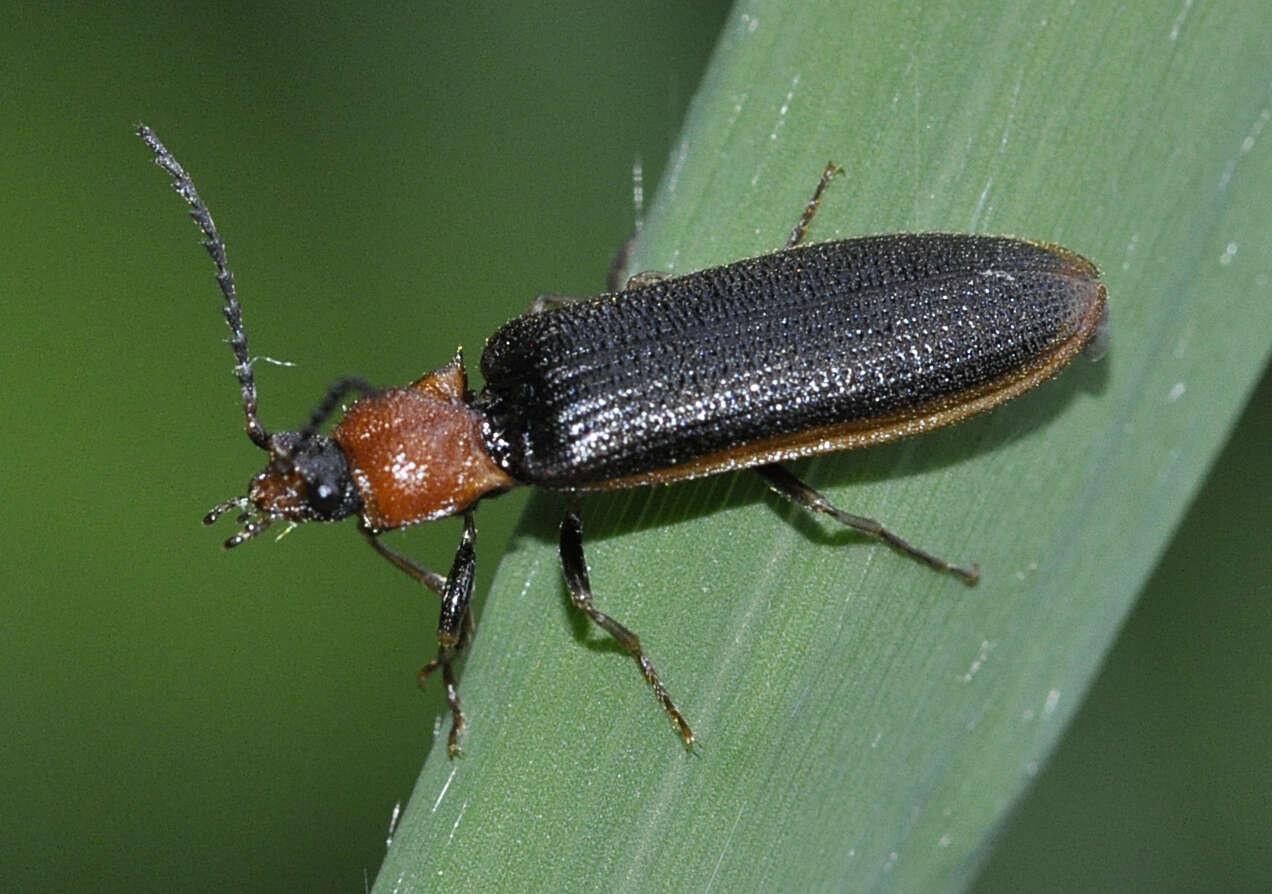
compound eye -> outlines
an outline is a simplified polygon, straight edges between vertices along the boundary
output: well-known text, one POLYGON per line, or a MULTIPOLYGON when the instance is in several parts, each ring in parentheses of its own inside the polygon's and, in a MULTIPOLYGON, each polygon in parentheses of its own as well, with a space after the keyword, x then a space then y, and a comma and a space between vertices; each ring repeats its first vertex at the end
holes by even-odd
POLYGON ((343 501, 343 489, 329 482, 324 481, 318 483, 310 489, 309 502, 312 509, 322 517, 331 517, 336 515, 342 507, 343 501))

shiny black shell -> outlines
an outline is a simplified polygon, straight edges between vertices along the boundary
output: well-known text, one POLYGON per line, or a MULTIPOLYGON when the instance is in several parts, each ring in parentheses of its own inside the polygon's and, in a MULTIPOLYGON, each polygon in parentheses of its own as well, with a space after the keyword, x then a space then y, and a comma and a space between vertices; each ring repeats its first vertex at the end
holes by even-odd
POLYGON ((498 463, 520 482, 558 488, 582 488, 693 462, 703 456, 731 451, 742 466, 771 460, 761 456, 748 463, 746 446, 850 423, 858 426, 951 405, 1043 362, 1058 344, 1071 339, 1105 297, 1095 265, 1062 248, 1010 238, 937 233, 875 236, 801 246, 512 319, 490 337, 480 363, 486 386, 473 405, 485 414, 485 444, 498 463))

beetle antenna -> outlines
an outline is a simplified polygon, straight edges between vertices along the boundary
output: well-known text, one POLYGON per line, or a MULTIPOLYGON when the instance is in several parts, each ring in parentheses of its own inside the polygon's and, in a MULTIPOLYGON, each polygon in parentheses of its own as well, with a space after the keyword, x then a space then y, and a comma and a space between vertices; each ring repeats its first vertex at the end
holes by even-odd
POLYGON ((344 398, 351 393, 359 393, 365 396, 376 393, 377 388, 365 380, 357 377, 349 377, 338 380, 331 385, 321 401, 312 411, 310 419, 304 428, 300 430, 300 441, 305 441, 316 433, 318 429, 334 412, 344 398))
POLYGON ((172 177, 171 185, 190 207, 190 215, 205 237, 203 243, 216 267, 216 280, 225 299, 223 314, 231 332, 229 341, 236 359, 234 373, 241 387, 246 433, 255 445, 268 451, 268 433, 257 417, 258 401, 252 361, 249 354, 248 341, 242 318, 242 309, 237 297, 234 276, 227 263, 225 243, 219 235, 210 212, 201 199, 193 182, 183 167, 148 127, 142 124, 137 127, 137 134, 155 155, 154 162, 172 177))

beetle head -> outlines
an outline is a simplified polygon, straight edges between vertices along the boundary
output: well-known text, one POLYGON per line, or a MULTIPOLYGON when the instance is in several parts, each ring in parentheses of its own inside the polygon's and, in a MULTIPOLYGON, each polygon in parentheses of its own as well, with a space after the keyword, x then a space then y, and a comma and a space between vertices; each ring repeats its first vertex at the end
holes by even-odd
POLYGON ((276 521, 284 521, 294 524, 313 521, 338 521, 362 510, 362 501, 350 471, 345 453, 335 441, 321 434, 306 432, 280 432, 268 436, 265 448, 270 456, 267 466, 250 481, 247 495, 228 500, 212 509, 204 518, 205 525, 212 525, 226 512, 237 509, 242 530, 225 541, 225 548, 232 548, 258 535, 276 521))

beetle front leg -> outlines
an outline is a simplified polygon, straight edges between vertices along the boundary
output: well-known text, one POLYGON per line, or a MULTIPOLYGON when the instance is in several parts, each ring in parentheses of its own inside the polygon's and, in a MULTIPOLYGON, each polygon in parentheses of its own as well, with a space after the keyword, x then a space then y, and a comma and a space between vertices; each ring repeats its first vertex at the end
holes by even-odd
POLYGON ((466 722, 460 706, 454 664, 471 637, 472 623, 469 611, 475 576, 475 529, 472 512, 465 512, 464 517, 464 531, 449 574, 446 578, 437 632, 438 655, 419 672, 418 682, 422 688, 434 670, 441 669, 448 703, 451 711, 452 723, 447 742, 448 756, 453 759, 460 753, 458 741, 466 722))
POLYGON ((582 300, 586 300, 584 296, 570 296, 551 293, 542 293, 537 296, 526 309, 525 315, 533 315, 567 306, 582 300))
POLYGON ((575 607, 587 614, 590 619, 613 637, 636 661, 648 683, 676 729, 682 737, 686 748, 691 748, 696 740, 686 720, 671 698, 654 667, 643 651, 637 635, 607 615, 595 608, 582 543, 582 527, 577 504, 570 502, 560 528, 560 554, 565 581, 575 607))
POLYGON ((439 596, 445 595, 446 578, 396 551, 381 542, 377 533, 360 523, 359 529, 373 549, 398 569, 409 575, 439 596))

